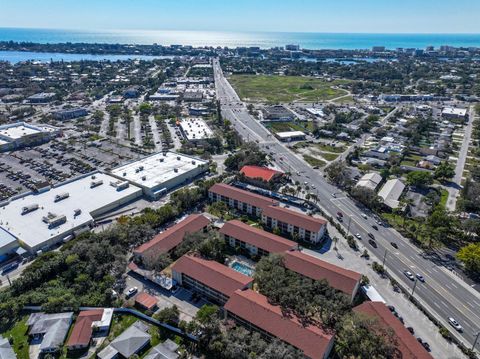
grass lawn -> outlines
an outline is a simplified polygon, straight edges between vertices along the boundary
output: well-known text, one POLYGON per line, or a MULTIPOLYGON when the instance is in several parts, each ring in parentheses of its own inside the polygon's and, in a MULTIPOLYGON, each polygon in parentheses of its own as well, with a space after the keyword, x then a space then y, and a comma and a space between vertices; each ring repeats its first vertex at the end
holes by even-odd
POLYGON ((446 207, 447 199, 448 201, 448 196, 449 194, 447 190, 443 189, 441 191, 441 196, 439 204, 441 206, 444 208, 446 207))
POLYGON ((22 320, 17 322, 11 329, 6 332, 2 333, 3 338, 13 338, 13 346, 12 344, 13 349, 16 354, 18 359, 29 359, 29 352, 28 333, 27 335, 28 328, 26 323, 29 316, 22 317, 22 320))
POLYGON ((326 164, 326 162, 322 160, 309 155, 303 155, 304 160, 312 166, 324 167, 326 164))
POLYGON ((349 95, 338 99, 333 100, 334 103, 341 104, 349 104, 354 102, 353 96, 349 95))
POLYGON ((138 320, 137 318, 131 315, 126 314, 122 314, 120 315, 116 314, 113 319, 110 331, 108 338, 110 341, 114 339, 130 326, 138 320))
POLYGON ((296 123, 292 121, 293 122, 276 122, 268 123, 265 125, 270 131, 274 133, 292 131, 300 131, 305 132, 305 128, 298 123, 296 123))
POLYGON ((340 154, 332 153, 325 153, 323 152, 322 151, 321 156, 328 161, 332 161, 336 159, 339 155, 340 154))
POLYGON ((338 80, 331 82, 311 77, 291 76, 241 75, 233 75, 228 79, 242 99, 254 102, 265 102, 269 103, 290 102, 298 100, 315 102, 332 99, 348 93, 342 89, 338 89, 331 87, 333 86, 346 83, 346 81, 338 80))
POLYGON ((339 154, 344 152, 345 151, 345 147, 343 146, 331 146, 323 144, 315 144, 315 148, 316 147, 320 150, 326 152, 337 153, 339 154))

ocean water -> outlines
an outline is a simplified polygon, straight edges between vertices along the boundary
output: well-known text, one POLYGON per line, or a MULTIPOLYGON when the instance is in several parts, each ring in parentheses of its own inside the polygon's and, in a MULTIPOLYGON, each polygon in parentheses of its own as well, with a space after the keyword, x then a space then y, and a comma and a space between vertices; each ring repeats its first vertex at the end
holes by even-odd
POLYGON ((480 34, 380 34, 316 33, 268 32, 175 31, 170 30, 166 31, 152 30, 145 31, 135 30, 121 30, 87 31, 42 29, 7 28, 0 28, 0 41, 8 41, 46 43, 61 43, 70 42, 74 43, 147 44, 178 45, 235 47, 256 46, 263 48, 268 48, 290 44, 299 44, 302 48, 311 49, 369 49, 373 46, 384 46, 390 49, 401 47, 406 48, 424 48, 428 46, 438 47, 444 45, 460 47, 480 47, 480 34))

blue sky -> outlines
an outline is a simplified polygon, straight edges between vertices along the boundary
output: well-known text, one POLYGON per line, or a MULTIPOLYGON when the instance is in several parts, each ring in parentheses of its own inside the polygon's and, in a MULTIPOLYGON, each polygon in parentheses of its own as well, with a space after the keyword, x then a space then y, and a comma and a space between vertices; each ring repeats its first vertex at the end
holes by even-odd
POLYGON ((318 32, 411 33, 480 33, 480 0, 0 0, 0 27, 60 28, 90 30, 102 29, 149 30, 200 30, 318 32))

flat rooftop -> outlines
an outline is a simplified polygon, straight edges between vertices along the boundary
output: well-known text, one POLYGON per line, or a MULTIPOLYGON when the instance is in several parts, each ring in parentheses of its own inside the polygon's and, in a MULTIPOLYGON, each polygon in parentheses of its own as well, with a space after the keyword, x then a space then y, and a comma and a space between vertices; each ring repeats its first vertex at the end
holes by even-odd
POLYGON ((112 184, 120 181, 109 175, 97 172, 93 174, 95 178, 89 175, 62 184, 44 192, 36 194, 29 194, 13 200, 9 203, 3 203, 0 208, 0 226, 31 248, 37 247, 49 239, 66 234, 89 223, 93 219, 92 213, 114 204, 135 196, 141 196, 142 190, 138 187, 131 185, 121 190, 117 190, 112 184), (66 222, 55 227, 51 228, 43 221, 43 217, 47 217, 50 213, 56 216, 66 215, 66 222), (38 208, 22 215, 23 208, 38 205, 38 208), (55 202, 55 196, 68 193, 68 198, 55 202), (103 181, 103 183, 92 188, 92 181, 103 181), (80 209, 81 213, 75 214, 76 210, 80 209))
POLYGON ((0 127, 0 136, 5 136, 12 140, 15 140, 20 138, 26 136, 42 132, 42 129, 38 128, 39 127, 29 125, 25 123, 17 123, 1 126, 0 127))
POLYGON ((204 120, 200 118, 187 118, 180 120, 179 124, 188 141, 192 141, 206 139, 213 137, 213 132, 204 120))
POLYGON ((282 138, 298 137, 305 136, 305 132, 304 134, 302 131, 288 131, 284 132, 277 132, 276 135, 277 137, 282 138))
POLYGON ((153 188, 176 177, 191 171, 202 165, 208 164, 208 162, 200 159, 172 152, 160 152, 116 168, 111 171, 113 175, 124 179, 143 187, 153 188))

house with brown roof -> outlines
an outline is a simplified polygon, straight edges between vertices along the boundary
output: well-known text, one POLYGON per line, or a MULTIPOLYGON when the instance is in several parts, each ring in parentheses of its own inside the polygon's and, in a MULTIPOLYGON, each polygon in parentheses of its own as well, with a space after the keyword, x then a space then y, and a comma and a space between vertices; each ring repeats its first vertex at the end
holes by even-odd
POLYGON ((397 348, 399 352, 396 358, 409 359, 432 359, 432 357, 416 339, 392 313, 384 303, 380 302, 365 302, 360 305, 353 308, 354 311, 358 313, 362 313, 368 316, 377 318, 380 324, 387 328, 391 328, 393 331, 397 340, 397 348))
POLYGON ((248 214, 252 216, 260 217, 263 210, 270 206, 278 206, 278 201, 241 189, 222 183, 215 183, 209 190, 209 198, 211 202, 224 202, 228 207, 236 209, 240 212, 248 214))
POLYGON ((93 332, 100 332, 106 335, 108 332, 111 322, 113 314, 113 309, 109 308, 103 309, 97 309, 81 311, 78 316, 67 343, 68 350, 79 350, 88 348, 91 343, 93 332))
POLYGON ((248 288, 252 286, 253 279, 215 261, 204 259, 196 255, 184 255, 172 265, 172 277, 178 284, 195 291, 222 305, 228 300, 235 290, 248 288))
POLYGON ((281 233, 286 234, 311 243, 319 243, 325 234, 327 223, 326 219, 306 215, 302 213, 278 206, 269 206, 264 209, 261 214, 262 222, 268 227, 272 229, 278 229, 281 233))
POLYGON ((146 259, 154 258, 161 254, 170 252, 180 244, 188 233, 194 233, 204 231, 210 222, 209 219, 201 214, 193 214, 157 235, 151 240, 134 249, 134 254, 137 258, 146 259))
POLYGON ((143 309, 153 311, 157 306, 157 299, 153 296, 145 292, 140 292, 135 298, 135 304, 139 307, 143 309))
POLYGON ((361 274, 326 262, 315 257, 297 250, 295 250, 286 252, 283 261, 284 266, 288 269, 308 278, 315 280, 326 280, 330 286, 348 295, 352 302, 356 295, 360 286, 361 274))
POLYGON ((251 290, 236 290, 232 295, 224 307, 226 314, 240 324, 251 330, 255 330, 267 338, 277 338, 285 342, 302 351, 307 358, 316 359, 323 359, 328 357, 333 347, 334 341, 334 333, 328 333, 316 326, 310 325, 304 326, 297 317, 284 315, 280 306, 276 306, 269 303, 267 297, 251 290))
POLYGON ((224 237, 226 244, 234 248, 239 248, 248 252, 252 256, 261 256, 268 255, 271 253, 281 253, 298 247, 297 243, 271 233, 259 229, 237 220, 232 220, 225 223, 219 231, 224 237))

